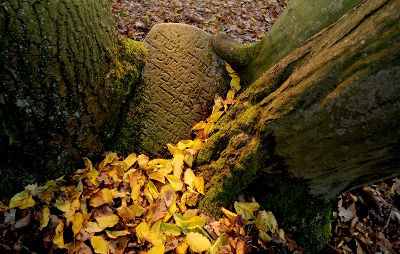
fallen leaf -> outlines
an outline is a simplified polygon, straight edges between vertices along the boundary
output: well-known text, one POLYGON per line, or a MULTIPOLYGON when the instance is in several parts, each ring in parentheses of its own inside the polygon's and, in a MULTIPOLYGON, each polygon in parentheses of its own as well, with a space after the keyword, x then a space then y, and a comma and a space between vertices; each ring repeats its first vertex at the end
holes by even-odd
POLYGON ((179 236, 181 233, 181 231, 178 226, 175 225, 171 223, 164 223, 164 221, 161 225, 161 229, 166 235, 171 236, 179 236))
POLYGON ((218 254, 219 252, 219 248, 225 244, 226 238, 222 233, 211 247, 210 250, 210 254, 218 254))
POLYGON ((53 240, 53 243, 59 248, 65 248, 63 235, 64 229, 64 223, 62 222, 60 222, 57 226, 55 230, 55 236, 53 240))
POLYGON ((187 253, 188 245, 187 246, 186 242, 181 242, 179 246, 177 247, 176 252, 178 254, 185 254, 187 253))
POLYGON ((148 254, 163 254, 165 249, 165 246, 161 244, 160 244, 158 245, 157 245, 151 248, 147 253, 148 254))
POLYGON ((31 194, 29 190, 25 190, 19 193, 18 193, 11 198, 8 209, 16 208, 25 209, 29 207, 31 207, 35 205, 35 201, 33 199, 31 194))
POLYGON ((186 237, 185 240, 191 250, 197 253, 200 253, 204 251, 208 251, 210 249, 211 245, 210 241, 204 236, 198 233, 193 232, 189 232, 186 237))
POLYGON ((184 183, 188 185, 189 187, 193 189, 194 188, 195 180, 196 182, 196 177, 193 172, 190 168, 187 168, 184 174, 184 183))
POLYGON ((242 215, 244 219, 248 220, 253 219, 254 219, 254 212, 258 210, 260 207, 258 203, 256 202, 236 202, 235 201, 234 206, 236 213, 242 215))
POLYGON ((70 221, 72 221, 72 230, 75 236, 79 233, 82 228, 84 220, 82 213, 77 213, 72 216, 71 215, 70 221))
POLYGON ((238 217, 238 215, 222 207, 221 208, 222 211, 232 223, 235 223, 238 217))
POLYGON ((115 226, 118 222, 119 221, 119 217, 118 216, 113 214, 113 215, 108 216, 104 216, 98 217, 95 218, 99 226, 99 227, 104 229, 106 228, 115 226))
POLYGON ((126 230, 116 231, 110 231, 106 230, 106 233, 108 237, 113 239, 117 238, 121 236, 125 236, 130 234, 130 232, 126 230))
POLYGON ((271 211, 266 212, 266 211, 263 210, 259 212, 255 221, 256 228, 263 232, 271 232, 273 233, 278 230, 278 225, 276 220, 275 217, 271 211))
POLYGON ((100 227, 98 223, 94 222, 87 222, 84 226, 84 230, 89 233, 95 233, 100 232, 104 230, 104 228, 100 227))
POLYGON ((142 243, 144 243, 148 237, 150 233, 150 229, 147 223, 143 221, 137 226, 135 230, 136 230, 136 234, 138 238, 139 238, 142 243))
POLYGON ((183 184, 180 179, 180 178, 175 175, 167 175, 166 177, 169 182, 171 186, 175 191, 179 191, 182 190, 183 186, 183 184))
POLYGON ((90 240, 91 242, 91 244, 95 252, 95 253, 102 254, 108 254, 109 245, 107 241, 101 236, 92 236, 90 240))
POLYGON ((132 167, 133 165, 137 160, 137 155, 134 153, 130 154, 127 158, 124 158, 126 159, 122 162, 125 163, 126 167, 125 166, 125 171, 132 167))

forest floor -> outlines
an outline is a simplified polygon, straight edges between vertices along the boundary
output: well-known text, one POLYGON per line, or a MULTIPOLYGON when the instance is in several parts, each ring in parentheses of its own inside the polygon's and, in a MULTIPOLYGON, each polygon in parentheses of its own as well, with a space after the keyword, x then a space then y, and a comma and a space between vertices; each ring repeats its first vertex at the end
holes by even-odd
POLYGON ((209 33, 212 34, 222 31, 239 42, 246 43, 251 43, 259 40, 270 28, 276 19, 284 9, 287 1, 267 0, 247 0, 243 1, 233 0, 216 1, 212 0, 193 0, 179 1, 175 0, 171 1, 167 0, 139 0, 135 1, 127 0, 111 0, 113 13, 117 21, 117 26, 120 33, 132 39, 140 41, 145 37, 153 25, 160 23, 184 23, 199 27, 209 33))

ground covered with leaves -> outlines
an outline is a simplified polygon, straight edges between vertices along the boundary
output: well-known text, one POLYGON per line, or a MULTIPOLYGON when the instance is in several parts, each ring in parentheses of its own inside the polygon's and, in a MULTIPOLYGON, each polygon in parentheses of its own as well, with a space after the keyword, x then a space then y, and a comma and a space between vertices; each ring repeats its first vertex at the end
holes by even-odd
POLYGON ((126 0, 111 0, 113 13, 117 21, 117 26, 120 33, 132 39, 140 41, 145 37, 153 25, 160 23, 183 23, 196 26, 212 34, 222 31, 239 42, 250 43, 257 41, 268 31, 276 19, 287 5, 287 1, 269 0, 247 0, 243 1, 233 0, 216 1, 210 0, 176 0, 172 1, 166 0, 140 0, 136 1, 126 0))
POLYGON ((331 235, 331 241, 326 251, 328 253, 355 253, 359 254, 368 253, 400 253, 400 179, 394 177, 394 179, 368 186, 349 192, 342 194, 338 199, 337 207, 333 213, 331 235))

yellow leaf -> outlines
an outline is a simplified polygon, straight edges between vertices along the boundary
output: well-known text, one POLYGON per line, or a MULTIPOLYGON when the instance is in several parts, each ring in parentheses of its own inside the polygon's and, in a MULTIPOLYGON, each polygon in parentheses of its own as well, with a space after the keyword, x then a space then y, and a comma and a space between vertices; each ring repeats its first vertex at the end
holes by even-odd
POLYGON ((276 220, 272 212, 270 211, 267 212, 263 210, 259 212, 255 221, 256 228, 260 230, 260 231, 269 232, 269 231, 273 233, 276 231, 278 231, 278 225, 276 220))
POLYGON ((191 250, 197 253, 200 253, 204 251, 208 251, 210 249, 211 245, 210 241, 204 236, 198 233, 193 232, 189 232, 187 235, 185 240, 191 250))
POLYGON ((184 158, 184 162, 190 167, 192 167, 194 156, 192 154, 188 153, 186 154, 185 154, 184 158))
POLYGON ((97 224, 99 223, 93 222, 87 222, 84 226, 85 231, 89 233, 95 233, 100 232, 104 230, 104 228, 102 228, 97 224))
POLYGON ((45 191, 43 192, 42 192, 38 194, 38 198, 48 204, 50 204, 52 197, 53 192, 49 191, 45 191))
POLYGON ((202 140, 197 138, 197 139, 194 140, 192 146, 191 144, 190 149, 201 149, 203 144, 202 140))
POLYGON ((63 222, 60 222, 57 226, 55 230, 55 236, 53 240, 53 243, 59 248, 65 248, 63 236, 63 232, 64 226, 63 222))
POLYGON ((113 203, 113 195, 111 191, 107 188, 103 188, 102 190, 95 194, 95 196, 89 201, 89 205, 93 207, 98 207, 104 204, 109 203, 113 203))
POLYGON ((86 173, 86 176, 90 181, 93 185, 98 186, 100 184, 98 180, 97 179, 98 175, 99 177, 99 171, 95 170, 97 169, 91 168, 91 170, 90 171, 86 173))
POLYGON ((228 91, 227 96, 227 100, 233 100, 235 96, 235 92, 236 94, 235 90, 232 89, 228 91))
POLYGON ((71 207, 71 203, 67 200, 63 202, 57 199, 55 204, 56 208, 57 208, 63 212, 66 213, 70 211, 71 207))
POLYGON ((31 207, 35 205, 35 201, 33 199, 31 193, 27 190, 25 190, 13 196, 13 198, 11 198, 9 205, 9 209, 16 208, 27 209, 25 208, 31 207))
POLYGON ((116 225, 118 223, 119 219, 119 217, 118 216, 113 214, 113 215, 97 217, 95 218, 99 226, 99 227, 104 229, 108 227, 112 227, 116 225))
POLYGON ((100 163, 98 169, 99 167, 99 171, 100 170, 105 167, 105 166, 113 161, 117 156, 117 154, 113 152, 108 152, 104 160, 100 163))
POLYGON ((184 167, 184 157, 183 153, 176 153, 173 158, 172 162, 174 175, 178 177, 179 178, 181 177, 182 171, 184 167))
POLYGON ((165 174, 163 172, 157 171, 158 172, 151 173, 148 175, 149 179, 152 179, 160 182, 165 184, 165 174))
POLYGON ((158 197, 159 193, 156 187, 153 182, 149 180, 148 184, 147 185, 151 194, 155 200, 158 197))
POLYGON ((161 225, 161 229, 166 235, 171 236, 179 236, 181 233, 181 231, 178 226, 175 225, 171 223, 164 223, 164 221, 161 225))
POLYGON ((107 241, 101 236, 92 236, 91 239, 91 244, 95 252, 95 253, 102 254, 108 254, 109 245, 107 241))
POLYGON ((148 237, 150 233, 150 229, 147 223, 143 221, 136 227, 136 233, 137 237, 141 240, 142 243, 144 243, 148 237))
POLYGON ((138 201, 140 194, 140 190, 141 186, 140 185, 136 185, 132 187, 131 196, 132 200, 134 201, 138 201))
POLYGON ((70 221, 72 221, 72 230, 75 236, 79 233, 83 225, 84 219, 82 213, 76 213, 71 217, 70 221))
POLYGON ((48 225, 49 220, 50 212, 49 208, 46 205, 42 210, 42 216, 40 222, 40 230, 41 230, 48 225))
POLYGON ((146 187, 143 191, 143 193, 146 198, 150 204, 152 204, 154 200, 152 195, 148 187, 146 187))
POLYGON ((238 216, 238 215, 222 207, 221 209, 222 211, 227 217, 230 221, 234 223, 237 220, 238 216))
POLYGON ((231 83, 230 84, 231 88, 236 89, 234 90, 239 91, 241 87, 240 84, 240 78, 238 77, 232 77, 231 83))
POLYGON ((115 239, 121 236, 124 236, 130 234, 130 232, 126 230, 118 231, 110 231, 106 230, 106 232, 109 238, 115 239))
POLYGON ((130 154, 123 162, 127 165, 126 166, 125 170, 127 170, 137 161, 137 157, 135 153, 130 154))
POLYGON ((220 111, 223 107, 223 100, 220 96, 216 95, 214 101, 214 105, 213 107, 212 114, 215 114, 220 111))
POLYGON ((147 253, 148 254, 163 254, 165 249, 165 246, 162 244, 158 244, 160 245, 157 245, 151 248, 147 253))
POLYGON ((207 124, 203 121, 201 121, 195 125, 192 129, 192 130, 197 131, 195 130, 200 130, 204 129, 204 125, 207 124))
POLYGON ((179 246, 177 247, 176 252, 178 254, 186 254, 187 252, 188 245, 184 242, 181 242, 179 246))
POLYGON ((204 181, 203 177, 199 176, 200 177, 196 177, 194 184, 197 191, 202 194, 204 195, 204 181))
POLYGON ((191 146, 192 144, 193 146, 193 141, 191 140, 181 140, 183 141, 179 141, 177 145, 177 147, 179 150, 183 150, 191 146))
POLYGON ((137 160, 140 168, 145 168, 147 165, 149 161, 149 157, 143 154, 142 154, 138 156, 137 160))
POLYGON ((236 202, 235 201, 234 206, 236 213, 242 215, 244 219, 248 220, 254 218, 254 212, 258 210, 259 210, 260 207, 258 203, 256 202, 236 202))
POLYGON ((134 215, 138 217, 142 216, 142 214, 147 210, 138 204, 134 204, 130 206, 130 209, 132 209, 134 213, 134 215))
POLYGON ((185 192, 182 196, 181 200, 184 199, 185 199, 185 201, 186 205, 191 206, 196 206, 197 204, 199 194, 191 189, 192 188, 188 187, 188 191, 185 192))
POLYGON ((155 223, 154 223, 152 227, 149 235, 147 240, 153 244, 154 246, 161 245, 163 244, 162 237, 162 235, 160 231, 161 229, 161 225, 162 221, 160 220, 155 223))
POLYGON ((175 146, 171 144, 167 144, 167 147, 171 154, 174 156, 175 154, 178 150, 179 149, 175 146))
POLYGON ((222 234, 221 234, 210 249, 210 254, 218 254, 219 252, 219 248, 225 244, 226 239, 224 235, 222 234))
POLYGON ((189 167, 188 170, 187 168, 184 174, 184 180, 185 184, 187 184, 190 188, 194 188, 195 180, 196 182, 196 177, 193 172, 189 167))
POLYGON ((183 186, 183 184, 179 178, 175 175, 167 175, 166 177, 168 180, 171 186, 175 191, 179 191, 182 190, 183 186))
POLYGON ((185 218, 181 215, 179 214, 175 214, 173 215, 176 225, 177 226, 183 231, 187 229, 191 229, 200 228, 204 227, 206 221, 205 220, 205 219, 199 216, 194 216, 190 218, 185 218))

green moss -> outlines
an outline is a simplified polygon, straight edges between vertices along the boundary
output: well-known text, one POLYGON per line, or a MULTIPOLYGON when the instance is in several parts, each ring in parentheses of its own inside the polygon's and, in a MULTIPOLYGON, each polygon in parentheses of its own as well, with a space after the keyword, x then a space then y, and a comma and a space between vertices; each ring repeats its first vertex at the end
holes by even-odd
POLYGON ((251 140, 247 134, 240 134, 230 139, 229 145, 222 153, 219 159, 215 162, 203 168, 206 175, 212 173, 212 178, 206 186, 207 194, 200 202, 199 207, 204 210, 208 214, 212 216, 217 217, 221 215, 220 207, 227 207, 236 200, 240 193, 249 188, 257 178, 259 171, 267 165, 271 163, 270 149, 267 141, 263 138, 255 137, 251 140))
POLYGON ((305 253, 316 253, 320 252, 329 240, 330 217, 331 211, 331 204, 325 202, 309 194, 309 190, 305 181, 297 179, 282 173, 267 173, 261 174, 259 179, 251 186, 250 191, 256 195, 256 199, 264 209, 273 211, 279 222, 286 229, 294 229, 295 237, 301 247, 305 248, 305 253))
POLYGON ((111 69, 108 75, 108 89, 112 97, 112 102, 120 107, 121 114, 115 114, 119 118, 110 119, 108 131, 109 135, 114 134, 109 141, 109 145, 112 150, 128 154, 139 145, 140 141, 141 125, 140 120, 144 111, 141 106, 143 101, 139 87, 141 83, 141 71, 144 66, 145 59, 147 52, 142 43, 121 37, 119 43, 115 60, 111 69))
POLYGON ((137 86, 139 82, 141 69, 143 68, 146 54, 146 50, 142 43, 125 38, 121 37, 120 42, 118 46, 116 57, 112 67, 108 75, 109 79, 108 85, 108 89, 111 93, 112 97, 112 101, 116 103, 123 103, 129 93, 137 86))

